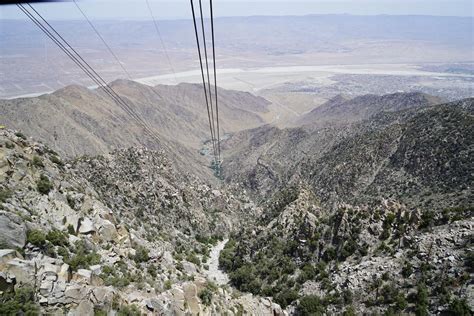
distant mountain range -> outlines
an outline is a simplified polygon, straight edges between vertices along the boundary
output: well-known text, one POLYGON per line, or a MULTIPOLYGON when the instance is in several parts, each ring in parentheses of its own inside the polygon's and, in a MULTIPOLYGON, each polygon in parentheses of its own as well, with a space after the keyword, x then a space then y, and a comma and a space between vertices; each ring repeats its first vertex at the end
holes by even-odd
MULTIPOLYGON (((87 154, 91 155, 104 154, 115 148, 127 148, 133 146, 146 146, 153 149, 165 148, 184 166, 194 166, 194 171, 202 172, 200 166, 209 164, 206 160, 201 160, 197 152, 210 137, 209 124, 202 86, 189 84, 182 84, 175 86, 161 86, 151 87, 130 81, 118 80, 110 85, 160 137, 159 142, 143 133, 143 129, 136 120, 123 110, 104 93, 98 90, 92 90, 79 86, 69 86, 53 93, 33 98, 26 98, 0 101, 1 124, 19 130, 48 144, 60 154, 70 157, 87 154)), ((222 135, 261 125, 265 123, 258 113, 266 113, 269 102, 262 98, 243 92, 219 89, 219 95, 222 100, 219 105, 220 126, 222 135)))

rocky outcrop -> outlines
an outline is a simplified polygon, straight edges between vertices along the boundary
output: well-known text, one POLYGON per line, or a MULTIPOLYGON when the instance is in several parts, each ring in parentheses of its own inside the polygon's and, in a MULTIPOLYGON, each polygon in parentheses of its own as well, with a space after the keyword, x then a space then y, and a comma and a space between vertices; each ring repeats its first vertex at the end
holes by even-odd
POLYGON ((22 248, 25 244, 26 240, 26 227, 23 221, 20 216, 10 213, 11 212, 0 211, 0 245, 5 248, 11 247, 15 248, 16 247, 22 248))
POLYGON ((2 171, 0 214, 0 234, 2 241, 0 252, 0 289, 7 291, 35 290, 34 301, 22 305, 25 309, 36 305, 44 313, 76 315, 93 315, 98 311, 113 313, 118 311, 168 315, 214 315, 229 310, 231 315, 243 308, 271 313, 278 306, 262 304, 259 297, 252 297, 240 302, 231 289, 220 288, 205 278, 205 262, 214 242, 235 228, 240 220, 250 217, 248 200, 235 196, 227 190, 211 186, 190 175, 182 175, 176 171, 164 153, 140 148, 120 150, 104 157, 89 157, 66 163, 47 147, 24 139, 20 133, 0 129, 0 154, 9 161, 2 171), (245 209, 241 200, 247 203, 245 209))

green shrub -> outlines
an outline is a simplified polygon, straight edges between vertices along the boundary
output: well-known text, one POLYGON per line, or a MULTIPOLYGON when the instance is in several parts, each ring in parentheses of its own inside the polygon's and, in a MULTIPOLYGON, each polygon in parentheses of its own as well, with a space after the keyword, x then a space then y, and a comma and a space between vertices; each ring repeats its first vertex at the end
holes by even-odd
POLYGON ((187 261, 192 263, 198 266, 202 265, 201 264, 201 262, 199 258, 195 253, 190 253, 186 258, 187 261))
POLYGON ((279 304, 284 308, 285 308, 289 305, 294 301, 297 300, 299 296, 297 291, 293 289, 283 288, 275 297, 275 301, 279 304))
POLYGON ((72 224, 70 224, 67 226, 67 230, 70 235, 76 235, 77 233, 72 224))
POLYGON ((431 210, 429 210, 424 212, 423 212, 421 216, 420 228, 430 228, 434 225, 435 219, 435 212, 431 210))
POLYGON ((142 246, 139 246, 136 250, 136 252, 134 256, 133 255, 133 259, 136 263, 147 262, 149 259, 149 253, 148 249, 142 246))
POLYGON ((16 136, 24 140, 25 140, 27 139, 25 135, 24 134, 20 132, 16 132, 15 135, 16 136))
POLYGON ((107 311, 103 310, 96 306, 95 308, 94 306, 94 316, 107 316, 107 311))
POLYGON ((52 190, 53 186, 48 177, 44 175, 41 175, 39 180, 37 182, 37 190, 42 194, 47 194, 52 190))
POLYGON ((65 262, 70 265, 72 270, 75 271, 82 268, 85 269, 89 268, 91 265, 95 265, 100 263, 100 255, 93 251, 88 250, 84 242, 82 240, 75 243, 75 253, 71 258, 65 262))
POLYGON ((301 269, 301 270, 300 274, 298 278, 298 282, 302 284, 309 280, 311 280, 315 278, 317 276, 318 272, 318 271, 313 265, 309 264, 305 264, 301 269))
POLYGON ((117 314, 119 316, 141 316, 141 313, 139 308, 135 305, 122 305, 119 310, 117 314))
POLYGON ((229 276, 235 286, 243 291, 248 291, 248 289, 247 285, 251 283, 257 277, 253 274, 255 273, 251 264, 245 264, 245 265, 230 273, 229 276))
POLYGON ((170 280, 166 280, 164 283, 164 287, 166 291, 167 290, 171 289, 172 285, 172 282, 170 280))
POLYGON ((214 284, 209 282, 206 286, 202 291, 200 291, 199 295, 198 295, 204 305, 209 306, 210 306, 213 296, 213 295, 217 288, 214 284))
POLYGON ((158 277, 157 276, 157 270, 156 266, 152 264, 153 265, 151 265, 147 267, 147 271, 150 275, 151 276, 154 278, 158 277))
POLYGON ((59 166, 63 166, 63 162, 60 159, 60 158, 54 155, 51 155, 50 157, 50 161, 59 166))
POLYGON ((408 278, 413 272, 413 267, 411 263, 407 261, 406 261, 402 269, 402 276, 406 278, 408 278))
POLYGON ((6 188, 2 188, 1 190, 0 188, 0 203, 5 203, 7 199, 11 198, 12 194, 11 190, 6 188))
POLYGON ((234 264, 235 248, 235 241, 231 239, 225 246, 225 247, 221 252, 219 256, 219 267, 225 271, 231 271, 234 264))
POLYGON ((38 230, 34 230, 34 229, 27 232, 27 242, 28 242, 37 247, 44 248, 46 244, 46 237, 44 233, 38 230))
POLYGON ((35 303, 34 298, 34 289, 27 287, 17 289, 13 292, 3 292, 0 296, 0 315, 39 315, 40 311, 39 306, 35 303))
POLYGON ((195 236, 195 239, 199 242, 208 245, 216 245, 219 240, 222 240, 222 237, 215 235, 214 235, 207 237, 199 234, 195 236))
POLYGON ((349 306, 343 313, 342 315, 345 316, 356 316, 357 314, 354 307, 353 306, 349 306))
POLYGON ((301 298, 297 307, 297 312, 301 315, 324 315, 326 311, 325 304, 324 306, 323 302, 318 296, 314 295, 309 295, 301 298))
POLYGON ((67 246, 69 245, 68 234, 64 232, 62 232, 56 229, 52 229, 54 230, 49 231, 46 236, 46 240, 47 240, 56 246, 67 246))
POLYGON ((111 276, 104 278, 104 284, 107 286, 113 286, 117 288, 122 288, 127 287, 131 283, 128 277, 124 276, 118 276, 112 275, 114 276, 111 276))
POLYGON ((391 284, 387 284, 382 287, 380 293, 382 297, 382 302, 385 304, 390 304, 394 303, 398 295, 398 290, 394 285, 390 283, 391 284))
POLYGON ((351 290, 349 289, 347 289, 342 292, 342 296, 344 301, 344 304, 352 304, 353 300, 353 294, 351 290))
POLYGON ((448 309, 448 313, 449 315, 458 316, 468 316, 473 315, 473 312, 465 299, 461 299, 455 298, 450 304, 448 309))
POLYGON ((60 246, 59 248, 58 246, 57 254, 60 256, 62 256, 64 260, 68 260, 70 258, 70 254, 68 249, 65 247, 60 246))
POLYGON ((336 259, 336 251, 333 246, 329 246, 326 251, 323 255, 323 259, 324 258, 326 262, 329 262, 336 259))
POLYGON ((32 160, 32 164, 36 167, 40 168, 44 168, 44 165, 41 158, 39 156, 35 155, 36 156, 33 156, 32 160))
POLYGON ((399 292, 396 297, 395 300, 395 310, 398 312, 400 312, 406 309, 408 305, 404 294, 400 292, 399 292))
POLYGON ((16 146, 14 144, 10 142, 6 142, 5 145, 6 148, 8 149, 12 149, 16 146))
POLYGON ((417 287, 415 313, 418 316, 424 316, 429 315, 428 308, 428 291, 426 285, 422 283, 420 283, 417 287))
POLYGON ((350 239, 345 242, 340 255, 341 259, 345 260, 347 258, 353 254, 354 254, 358 247, 357 243, 352 239, 350 239))

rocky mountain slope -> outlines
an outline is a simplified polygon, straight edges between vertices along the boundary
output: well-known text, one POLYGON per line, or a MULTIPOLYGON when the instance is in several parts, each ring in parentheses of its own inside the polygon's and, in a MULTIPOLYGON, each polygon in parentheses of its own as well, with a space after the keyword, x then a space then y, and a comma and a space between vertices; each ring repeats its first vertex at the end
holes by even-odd
POLYGON ((376 205, 356 206, 341 203, 331 208, 321 206, 315 194, 305 187, 295 187, 280 192, 268 202, 260 219, 232 235, 220 257, 220 264, 229 274, 232 284, 242 291, 247 291, 258 295, 271 296, 291 314, 304 315, 342 314, 347 315, 377 314, 394 315, 408 314, 425 315, 471 315, 474 302, 473 238, 474 212, 473 207, 447 209, 442 213, 412 209, 393 201, 385 200, 376 205))
POLYGON ((379 96, 375 95, 366 95, 350 99, 340 95, 333 98, 324 104, 299 118, 295 124, 297 126, 307 125, 328 126, 340 125, 363 120, 381 112, 393 112, 416 107, 421 107, 443 103, 440 98, 417 92, 411 93, 398 93, 379 96))
MULTIPOLYGON (((209 139, 209 124, 201 85, 181 84, 174 86, 161 86, 151 87, 131 81, 117 80, 110 85, 161 138, 158 142, 143 132, 142 127, 129 114, 124 111, 103 92, 79 86, 69 86, 53 93, 33 98, 25 98, 9 100, 0 100, 1 124, 13 129, 17 129, 47 144, 63 156, 72 157, 85 154, 89 155, 104 154, 115 148, 127 148, 133 146, 145 146, 152 149, 166 149, 172 155, 171 159, 194 173, 201 172, 203 165, 209 165, 208 161, 195 154, 201 147, 203 142, 209 139)), ((264 123, 258 114, 267 111, 268 100, 242 92, 219 89, 221 134, 258 126, 264 123)))
POLYGON ((265 197, 290 184, 307 183, 323 202, 329 205, 334 202, 367 202, 379 197, 396 198, 409 205, 443 208, 458 203, 468 204, 473 198, 472 189, 468 183, 473 171, 472 156, 474 135, 472 133, 474 121, 472 113, 474 99, 433 106, 416 106, 396 112, 380 112, 367 120, 347 125, 319 128, 305 127, 282 130, 267 126, 235 134, 222 147, 226 150, 224 165, 224 177, 230 182, 239 182, 260 196, 265 197))
MULTIPOLYGON (((348 100, 341 97, 331 100, 320 110, 309 113, 310 123, 301 127, 282 129, 260 123, 258 114, 266 111, 266 101, 248 94, 226 91, 226 130, 233 133, 222 145, 224 153, 223 182, 211 181, 204 157, 195 158, 204 135, 190 135, 206 121, 197 115, 199 86, 188 85, 149 87, 118 81, 114 87, 135 104, 150 123, 161 120, 152 100, 163 99, 165 116, 174 118, 156 130, 160 139, 152 141, 114 105, 93 109, 102 96, 98 92, 72 86, 54 95, 22 100, 18 112, 7 116, 54 144, 53 127, 62 125, 48 118, 46 126, 40 118, 61 117, 72 131, 71 142, 89 155, 63 159, 52 149, 8 128, 0 130, 0 314, 35 313, 82 315, 235 315, 410 314, 471 315, 474 306, 473 233, 474 217, 472 188, 474 137, 474 98, 443 104, 424 94, 397 94, 385 96, 369 96, 348 100), (171 139, 170 132, 178 127, 190 139, 171 139), (251 128, 243 131, 233 123, 247 119, 251 128), (40 120, 33 120, 32 112, 37 114, 40 120)), ((69 149, 64 137, 56 143, 64 152, 69 149)))
POLYGON ((213 188, 194 177, 177 172, 164 152, 135 148, 114 151, 110 155, 83 158, 67 162, 46 146, 26 139, 21 133, 0 129, 0 292, 0 314, 35 313, 82 315, 102 315, 117 312, 121 315, 157 314, 164 315, 188 314, 213 315, 226 311, 229 315, 245 313, 255 314, 282 313, 281 308, 269 300, 249 295, 242 295, 227 287, 220 287, 206 279, 207 261, 214 244, 244 219, 259 213, 258 209, 244 197, 234 195, 225 190, 213 188))
POLYGON ((351 315, 368 314, 471 315, 474 306, 473 251, 474 197, 472 187, 474 142, 474 98, 445 104, 431 105, 423 95, 390 96, 357 98, 352 105, 346 100, 333 100, 327 107, 331 113, 338 113, 338 106, 353 114, 347 122, 342 120, 333 126, 313 125, 284 130, 267 126, 235 134, 225 142, 224 176, 229 183, 238 182, 259 200, 263 209, 260 218, 232 235, 220 257, 220 264, 228 273, 232 284, 242 291, 271 296, 291 314, 302 315, 338 314, 351 315), (383 100, 384 104, 370 105, 383 100))

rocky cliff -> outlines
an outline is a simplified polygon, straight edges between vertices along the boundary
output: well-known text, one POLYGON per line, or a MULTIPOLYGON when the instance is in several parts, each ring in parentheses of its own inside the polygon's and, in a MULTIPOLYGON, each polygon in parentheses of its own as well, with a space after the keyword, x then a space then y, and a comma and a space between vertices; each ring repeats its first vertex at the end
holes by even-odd
POLYGON ((119 313, 125 315, 154 314, 166 315, 187 314, 214 315, 225 311, 229 314, 250 313, 283 313, 280 307, 269 300, 250 295, 242 295, 226 286, 219 286, 206 278, 210 253, 217 241, 235 229, 236 223, 259 212, 255 206, 243 197, 235 196, 223 189, 214 188, 191 176, 185 176, 175 171, 165 153, 139 148, 115 151, 108 155, 65 161, 49 148, 26 138, 22 133, 1 129, 0 134, 0 272, 0 288, 2 292, 0 314, 33 313, 84 315, 119 313))
POLYGON ((430 106, 405 106, 405 110, 377 112, 369 118, 361 121, 332 127, 280 129, 268 126, 235 134, 224 143, 224 176, 228 182, 238 182, 260 197, 267 197, 290 184, 307 183, 326 206, 335 202, 364 203, 382 198, 395 198, 410 206, 441 209, 447 207, 472 203, 473 193, 469 182, 474 168, 472 163, 474 118, 472 113, 474 99, 430 106))

